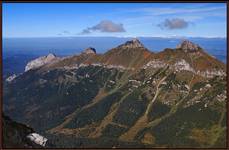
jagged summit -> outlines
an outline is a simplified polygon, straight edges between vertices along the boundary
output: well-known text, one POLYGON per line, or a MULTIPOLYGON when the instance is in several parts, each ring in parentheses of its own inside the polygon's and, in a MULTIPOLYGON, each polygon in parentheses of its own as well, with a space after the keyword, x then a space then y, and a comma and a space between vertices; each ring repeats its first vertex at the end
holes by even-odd
POLYGON ((46 57, 46 59, 52 59, 56 57, 57 56, 53 53, 49 53, 46 57))
POLYGON ((196 44, 192 43, 191 41, 185 40, 183 41, 181 41, 183 42, 176 47, 185 51, 185 52, 190 51, 195 51, 199 49, 200 47, 196 44))
POLYGON ((118 65, 126 67, 138 68, 142 66, 152 55, 153 53, 151 52, 146 48, 144 46, 138 39, 134 38, 134 39, 127 41, 124 43, 108 51, 101 56, 102 58, 100 59, 102 62, 103 63, 111 65, 118 65))
POLYGON ((86 49, 85 49, 83 53, 88 54, 96 54, 96 49, 91 47, 90 47, 86 49))
POLYGON ((133 38, 131 41, 127 41, 127 42, 117 47, 122 48, 144 48, 144 46, 137 38, 133 38))

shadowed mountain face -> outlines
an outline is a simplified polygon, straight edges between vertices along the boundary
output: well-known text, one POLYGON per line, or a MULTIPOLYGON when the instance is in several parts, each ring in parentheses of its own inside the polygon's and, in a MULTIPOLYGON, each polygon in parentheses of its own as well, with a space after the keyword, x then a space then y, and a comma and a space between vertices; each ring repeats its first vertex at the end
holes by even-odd
POLYGON ((30 127, 26 125, 16 122, 12 120, 8 117, 3 114, 3 119, 2 117, 3 125, 3 148, 44 148, 44 146, 43 146, 38 143, 38 144, 33 141, 27 137, 29 136, 27 135, 34 134, 34 130, 30 127))
POLYGON ((30 64, 30 69, 4 84, 4 112, 14 119, 29 125, 41 132, 58 148, 95 147, 102 148, 121 147, 125 148, 142 147, 226 147, 226 65, 215 58, 209 55, 199 46, 189 41, 184 41, 175 49, 167 49, 158 53, 151 53, 138 39, 134 39, 110 50, 103 54, 96 54, 96 50, 92 48, 87 49, 79 55, 61 58, 56 59, 47 63, 39 62, 43 59, 37 59, 29 63, 35 65, 34 69, 30 64), (43 64, 37 67, 36 63, 43 64))
POLYGON ((6 131, 3 134, 3 147, 6 148, 16 148, 16 147, 20 148, 24 148, 29 147, 29 140, 25 138, 28 134, 34 132, 32 128, 27 127, 26 125, 20 124, 11 120, 10 118, 3 115, 3 119, 2 117, 3 123, 3 131, 6 131))

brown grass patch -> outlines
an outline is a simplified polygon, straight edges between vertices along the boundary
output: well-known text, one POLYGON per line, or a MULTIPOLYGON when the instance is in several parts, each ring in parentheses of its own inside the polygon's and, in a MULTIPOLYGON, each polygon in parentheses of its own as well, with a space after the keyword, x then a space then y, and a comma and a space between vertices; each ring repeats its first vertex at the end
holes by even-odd
POLYGON ((155 142, 155 138, 151 133, 147 132, 146 134, 145 132, 143 139, 141 141, 142 143, 147 144, 154 144, 155 142))

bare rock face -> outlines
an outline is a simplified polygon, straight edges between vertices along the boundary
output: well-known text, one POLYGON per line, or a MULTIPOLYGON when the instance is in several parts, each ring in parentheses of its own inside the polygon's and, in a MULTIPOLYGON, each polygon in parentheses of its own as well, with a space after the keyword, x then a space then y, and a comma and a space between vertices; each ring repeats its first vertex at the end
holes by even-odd
POLYGON ((57 59, 57 57, 53 54, 51 53, 46 56, 43 56, 33 60, 27 63, 26 67, 25 68, 25 72, 29 70, 37 68, 49 63, 57 59))
POLYGON ((31 134, 27 135, 27 138, 33 142, 44 147, 45 146, 48 139, 42 136, 37 133, 29 133, 31 134))
POLYGON ((143 44, 136 38, 132 39, 131 41, 127 41, 127 42, 119 46, 119 48, 144 48, 143 44))
POLYGON ((86 54, 96 54, 96 49, 91 47, 90 47, 86 49, 85 49, 83 53, 86 54))
POLYGON ((192 72, 196 72, 195 71, 188 62, 187 63, 184 59, 180 59, 182 60, 176 62, 173 66, 176 71, 180 71, 184 70, 192 72))
POLYGON ((199 48, 199 46, 187 40, 184 40, 182 43, 177 46, 177 48, 184 50, 185 52, 192 51, 197 51, 199 48))
POLYGON ((168 66, 166 65, 169 65, 164 62, 160 60, 151 60, 153 61, 149 61, 145 66, 144 64, 143 69, 152 68, 162 68, 168 66))

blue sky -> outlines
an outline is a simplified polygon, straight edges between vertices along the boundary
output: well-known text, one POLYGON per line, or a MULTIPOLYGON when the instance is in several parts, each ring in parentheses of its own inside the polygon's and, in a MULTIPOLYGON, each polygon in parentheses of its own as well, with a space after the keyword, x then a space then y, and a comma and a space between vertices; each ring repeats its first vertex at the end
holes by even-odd
POLYGON ((154 37, 182 36, 195 37, 226 37, 226 3, 30 3, 3 3, 3 37, 52 37, 87 36, 105 36, 128 37, 137 37, 141 36, 154 37))

